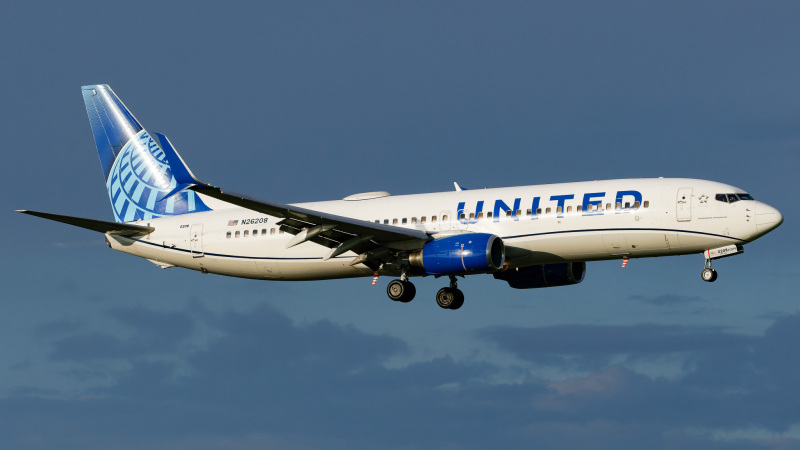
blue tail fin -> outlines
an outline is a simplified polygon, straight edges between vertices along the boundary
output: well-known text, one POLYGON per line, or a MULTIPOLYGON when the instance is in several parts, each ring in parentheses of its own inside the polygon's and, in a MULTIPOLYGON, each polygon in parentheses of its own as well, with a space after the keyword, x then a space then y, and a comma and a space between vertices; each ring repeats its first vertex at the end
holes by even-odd
MULTIPOLYGON (((169 195, 178 186, 168 160, 161 145, 170 145, 163 135, 150 136, 108 85, 82 86, 84 101, 105 177, 108 191, 116 221, 125 222, 211 210, 193 191, 184 191, 174 195, 169 195)), ((182 161, 175 162, 182 167, 182 161)))

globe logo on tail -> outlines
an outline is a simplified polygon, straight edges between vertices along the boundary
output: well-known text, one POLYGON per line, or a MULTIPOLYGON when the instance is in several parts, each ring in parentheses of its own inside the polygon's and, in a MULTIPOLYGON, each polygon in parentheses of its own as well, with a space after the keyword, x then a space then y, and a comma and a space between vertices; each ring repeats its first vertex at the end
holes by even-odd
POLYGON ((165 154, 145 130, 141 130, 136 136, 126 143, 114 161, 107 183, 108 190, 116 220, 120 222, 128 222, 138 220, 146 220, 163 216, 183 214, 210 210, 193 191, 185 191, 165 199, 163 197, 170 192, 177 184, 165 154))

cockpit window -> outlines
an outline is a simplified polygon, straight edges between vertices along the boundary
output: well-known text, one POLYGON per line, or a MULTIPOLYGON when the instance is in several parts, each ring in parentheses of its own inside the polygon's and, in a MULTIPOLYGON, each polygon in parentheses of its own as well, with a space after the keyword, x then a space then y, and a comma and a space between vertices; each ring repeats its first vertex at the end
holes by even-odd
POLYGON ((715 199, 722 202, 728 203, 732 203, 736 202, 740 200, 755 200, 752 196, 746 193, 740 193, 736 194, 732 193, 725 194, 716 194, 715 199))

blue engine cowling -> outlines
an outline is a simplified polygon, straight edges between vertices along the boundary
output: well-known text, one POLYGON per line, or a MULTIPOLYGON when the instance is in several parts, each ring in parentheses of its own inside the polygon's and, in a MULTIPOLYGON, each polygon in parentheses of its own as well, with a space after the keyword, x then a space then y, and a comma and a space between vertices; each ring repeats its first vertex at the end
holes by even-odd
POLYGON ((495 279, 507 281, 511 288, 524 289, 560 286, 571 285, 580 283, 585 278, 586 262, 569 262, 567 263, 562 263, 539 265, 510 269, 506 271, 494 274, 495 279))
POLYGON ((505 248, 501 239, 495 235, 483 233, 465 233, 436 239, 426 243, 422 249, 411 253, 409 257, 409 263, 413 266, 423 269, 427 274, 436 275, 449 275, 482 272, 493 272, 501 269, 505 261, 505 248))

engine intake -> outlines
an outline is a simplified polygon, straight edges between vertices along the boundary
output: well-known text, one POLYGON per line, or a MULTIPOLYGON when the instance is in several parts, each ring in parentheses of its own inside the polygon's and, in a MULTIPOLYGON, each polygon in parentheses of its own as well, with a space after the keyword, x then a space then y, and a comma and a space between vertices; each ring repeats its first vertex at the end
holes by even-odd
POLYGON ((493 272, 501 269, 505 261, 505 248, 501 238, 495 235, 483 233, 465 233, 436 239, 425 244, 423 248, 409 254, 409 263, 413 266, 423 269, 427 274, 436 275, 448 275, 481 272, 493 272))
POLYGON ((517 289, 524 289, 548 287, 571 285, 581 283, 585 276, 586 262, 569 262, 567 263, 562 263, 539 265, 517 268, 494 274, 495 279, 507 281, 510 287, 517 289))

